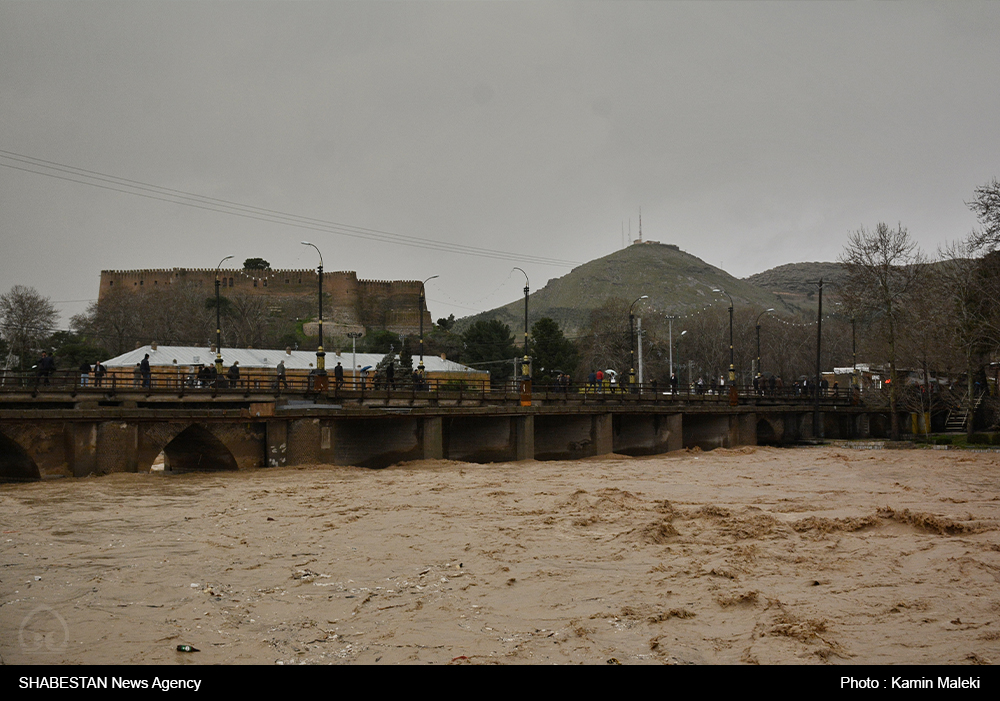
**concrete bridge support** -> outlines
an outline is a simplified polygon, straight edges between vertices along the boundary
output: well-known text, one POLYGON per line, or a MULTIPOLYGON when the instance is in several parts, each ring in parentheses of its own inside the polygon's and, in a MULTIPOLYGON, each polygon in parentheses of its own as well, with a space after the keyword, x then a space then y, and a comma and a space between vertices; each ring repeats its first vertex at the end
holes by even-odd
POLYGON ((379 468, 395 463, 424 458, 422 442, 422 422, 418 417, 392 417, 376 418, 310 418, 290 420, 287 425, 285 460, 289 465, 310 464, 352 465, 379 468))
POLYGON ((697 446, 704 450, 709 450, 720 447, 729 448, 745 445, 757 445, 757 421, 756 414, 748 413, 744 414, 694 414, 683 416, 683 446, 689 448, 697 446))
POLYGON ((478 416, 445 418, 442 424, 442 454, 446 459, 483 463, 534 459, 536 447, 536 417, 532 415, 510 416, 478 416))
POLYGON ((683 445, 683 415, 644 414, 642 415, 616 415, 613 419, 613 452, 628 455, 653 455, 681 449, 683 445))
POLYGON ((540 415, 536 417, 534 425, 534 458, 540 460, 568 460, 612 453, 614 447, 613 420, 610 414, 572 414, 570 415, 540 415))
POLYGON ((382 468, 399 462, 423 459, 448 459, 472 462, 494 462, 530 459, 534 456, 534 415, 502 416, 491 415, 454 417, 430 416, 396 416, 373 418, 311 418, 268 422, 267 452, 269 465, 329 464, 382 468))

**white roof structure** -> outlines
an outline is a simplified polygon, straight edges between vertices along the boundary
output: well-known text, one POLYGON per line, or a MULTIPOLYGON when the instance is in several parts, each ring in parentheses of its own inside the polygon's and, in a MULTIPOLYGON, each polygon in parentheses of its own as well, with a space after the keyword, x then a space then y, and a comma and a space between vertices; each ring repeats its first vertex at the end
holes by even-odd
MULTIPOLYGON (((134 367, 141 362, 148 352, 151 367, 212 365, 215 361, 215 352, 211 348, 188 346, 152 346, 146 345, 113 358, 103 363, 107 368, 134 367)), ((240 368, 275 368, 280 361, 284 361, 287 370, 310 370, 315 367, 316 357, 315 351, 296 350, 242 349, 223 347, 222 354, 224 365, 228 367, 238 360, 240 368)), ((326 367, 330 371, 340 362, 348 374, 352 367, 352 359, 356 358, 357 365, 363 368, 367 366, 375 367, 383 358, 385 354, 345 352, 339 355, 333 352, 327 352, 325 358, 326 367)), ((439 372, 480 374, 484 372, 432 355, 424 355, 424 366, 428 372, 439 372)), ((418 356, 413 356, 414 366, 418 364, 418 356)))

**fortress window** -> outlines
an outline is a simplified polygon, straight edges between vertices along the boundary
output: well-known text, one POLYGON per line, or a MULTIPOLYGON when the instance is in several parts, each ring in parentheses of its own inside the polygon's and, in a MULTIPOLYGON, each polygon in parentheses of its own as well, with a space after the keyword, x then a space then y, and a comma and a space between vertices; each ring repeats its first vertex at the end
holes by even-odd
POLYGON ((233 287, 234 282, 233 282, 234 280, 231 276, 229 279, 229 287, 233 287))
POLYGON ((140 286, 143 286, 144 285, 144 281, 142 280, 140 280, 139 283, 140 286))
POLYGON ((263 286, 266 287, 267 287, 267 280, 265 280, 267 279, 263 280, 263 286))
POLYGON ((114 281, 112 280, 110 281, 109 282, 109 286, 113 286, 114 285, 114 281))
POLYGON ((259 285, 257 285, 257 280, 255 279, 254 280, 253 285, 255 288, 259 285))

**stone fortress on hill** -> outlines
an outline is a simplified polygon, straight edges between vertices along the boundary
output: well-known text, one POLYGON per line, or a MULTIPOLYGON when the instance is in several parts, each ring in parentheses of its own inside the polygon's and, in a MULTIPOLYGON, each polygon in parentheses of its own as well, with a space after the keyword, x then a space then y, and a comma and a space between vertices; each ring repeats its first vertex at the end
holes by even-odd
MULTIPOLYGON (((350 332, 363 332, 383 330, 404 334, 414 334, 419 331, 420 281, 387 281, 359 280, 355 272, 323 272, 323 293, 324 337, 338 337, 350 332)), ((283 299, 311 300, 315 307, 319 284, 316 270, 236 269, 221 269, 220 274, 221 294, 238 293, 269 296, 279 302, 283 299)), ((203 289, 208 296, 214 294, 216 269, 171 268, 135 270, 105 270, 101 272, 99 303, 115 290, 139 291, 169 289, 174 286, 190 286, 203 289)), ((424 328, 431 329, 431 314, 424 308, 424 328)), ((305 325, 306 334, 317 335, 314 323, 305 325)))

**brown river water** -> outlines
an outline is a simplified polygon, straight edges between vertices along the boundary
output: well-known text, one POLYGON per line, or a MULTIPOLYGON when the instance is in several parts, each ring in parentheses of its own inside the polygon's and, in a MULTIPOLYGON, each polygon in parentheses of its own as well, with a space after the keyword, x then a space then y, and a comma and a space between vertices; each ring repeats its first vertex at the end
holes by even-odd
POLYGON ((132 474, 0 486, 0 655, 3 663, 190 664, 498 663, 679 664, 994 664, 1000 662, 1000 454, 918 450, 858 450, 826 447, 797 449, 750 448, 638 458, 611 456, 579 461, 488 464, 424 461, 378 470, 320 466, 206 474, 132 474), (177 653, 179 644, 193 645, 199 652, 177 653))

